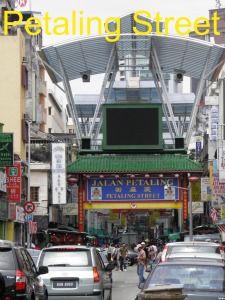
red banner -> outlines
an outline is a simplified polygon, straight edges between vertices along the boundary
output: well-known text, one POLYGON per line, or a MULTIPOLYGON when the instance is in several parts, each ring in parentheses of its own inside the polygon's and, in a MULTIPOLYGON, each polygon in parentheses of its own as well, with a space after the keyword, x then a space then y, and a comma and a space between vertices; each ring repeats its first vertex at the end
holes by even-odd
POLYGON ((29 221, 30 227, 30 234, 36 234, 37 232, 37 222, 29 221))
POLYGON ((6 170, 6 179, 7 177, 6 184, 6 188, 8 196, 8 201, 13 202, 20 202, 21 198, 21 162, 15 162, 14 165, 15 166, 9 167, 7 165, 6 170))
POLYGON ((83 198, 83 186, 79 186, 78 189, 78 230, 81 232, 85 231, 84 230, 84 215, 83 198))

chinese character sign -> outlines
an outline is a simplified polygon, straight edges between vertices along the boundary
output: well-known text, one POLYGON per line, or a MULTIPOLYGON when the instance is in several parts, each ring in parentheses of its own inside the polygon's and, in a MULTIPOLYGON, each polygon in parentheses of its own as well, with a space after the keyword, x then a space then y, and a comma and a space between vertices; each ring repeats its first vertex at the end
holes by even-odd
POLYGON ((220 183, 219 178, 219 173, 212 173, 212 198, 211 203, 212 207, 216 209, 220 209, 221 204, 224 204, 225 202, 225 183, 220 183))
POLYGON ((170 201, 178 200, 179 196, 178 183, 178 178, 138 178, 134 179, 126 178, 116 179, 112 178, 100 179, 96 178, 92 178, 88 180, 87 187, 87 200, 92 201, 144 201, 148 201, 150 200, 155 201, 159 200, 170 201), (165 191, 165 186, 166 184, 168 187, 165 191))
POLYGON ((211 195, 210 182, 210 178, 208 177, 203 177, 205 178, 201 178, 201 201, 205 202, 207 201, 211 201, 211 195))
POLYGON ((55 204, 66 204, 66 172, 65 167, 66 169, 65 154, 65 143, 53 143, 52 146, 52 203, 55 204))
POLYGON ((0 133, 0 167, 13 166, 14 162, 14 158, 13 137, 13 133, 0 133))
POLYGON ((13 167, 6 167, 6 187, 8 195, 8 200, 11 202, 20 202, 21 198, 21 163, 19 162, 15 162, 13 167))

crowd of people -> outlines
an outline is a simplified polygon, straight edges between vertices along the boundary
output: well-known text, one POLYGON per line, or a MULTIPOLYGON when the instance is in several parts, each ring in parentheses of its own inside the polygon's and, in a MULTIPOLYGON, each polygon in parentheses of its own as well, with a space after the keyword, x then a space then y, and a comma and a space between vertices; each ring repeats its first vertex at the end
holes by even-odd
MULTIPOLYGON (((133 249, 137 252, 137 263, 138 285, 139 285, 145 281, 144 275, 144 271, 148 268, 152 268, 152 265, 156 262, 158 253, 160 253, 163 249, 163 245, 157 244, 153 244, 145 243, 143 240, 140 244, 134 245, 133 249)), ((112 244, 103 245, 102 248, 106 250, 106 255, 109 261, 113 261, 115 264, 115 271, 127 271, 126 258, 128 251, 127 245, 123 242, 121 246, 117 244, 114 245, 112 244)))

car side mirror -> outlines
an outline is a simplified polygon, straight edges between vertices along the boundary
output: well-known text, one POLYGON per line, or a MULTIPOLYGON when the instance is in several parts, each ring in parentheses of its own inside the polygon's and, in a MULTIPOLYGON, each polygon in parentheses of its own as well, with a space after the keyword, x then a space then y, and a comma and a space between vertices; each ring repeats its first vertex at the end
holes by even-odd
POLYGON ((47 274, 49 271, 48 267, 46 266, 40 266, 38 269, 38 275, 47 274))

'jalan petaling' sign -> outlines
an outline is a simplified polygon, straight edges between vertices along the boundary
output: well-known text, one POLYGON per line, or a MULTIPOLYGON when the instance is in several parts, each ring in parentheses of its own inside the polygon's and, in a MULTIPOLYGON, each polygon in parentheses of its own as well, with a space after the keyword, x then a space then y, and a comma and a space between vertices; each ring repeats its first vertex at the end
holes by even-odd
POLYGON ((0 133, 0 167, 13 166, 14 161, 14 157, 13 140, 13 133, 0 133))
POLYGON ((179 198, 178 184, 178 178, 134 178, 136 179, 125 178, 118 179, 110 178, 103 179, 93 178, 89 179, 87 184, 88 188, 87 200, 90 201, 140 201, 145 201, 172 200, 170 201, 178 200, 179 198), (165 191, 165 186, 166 184, 168 187, 165 191))

